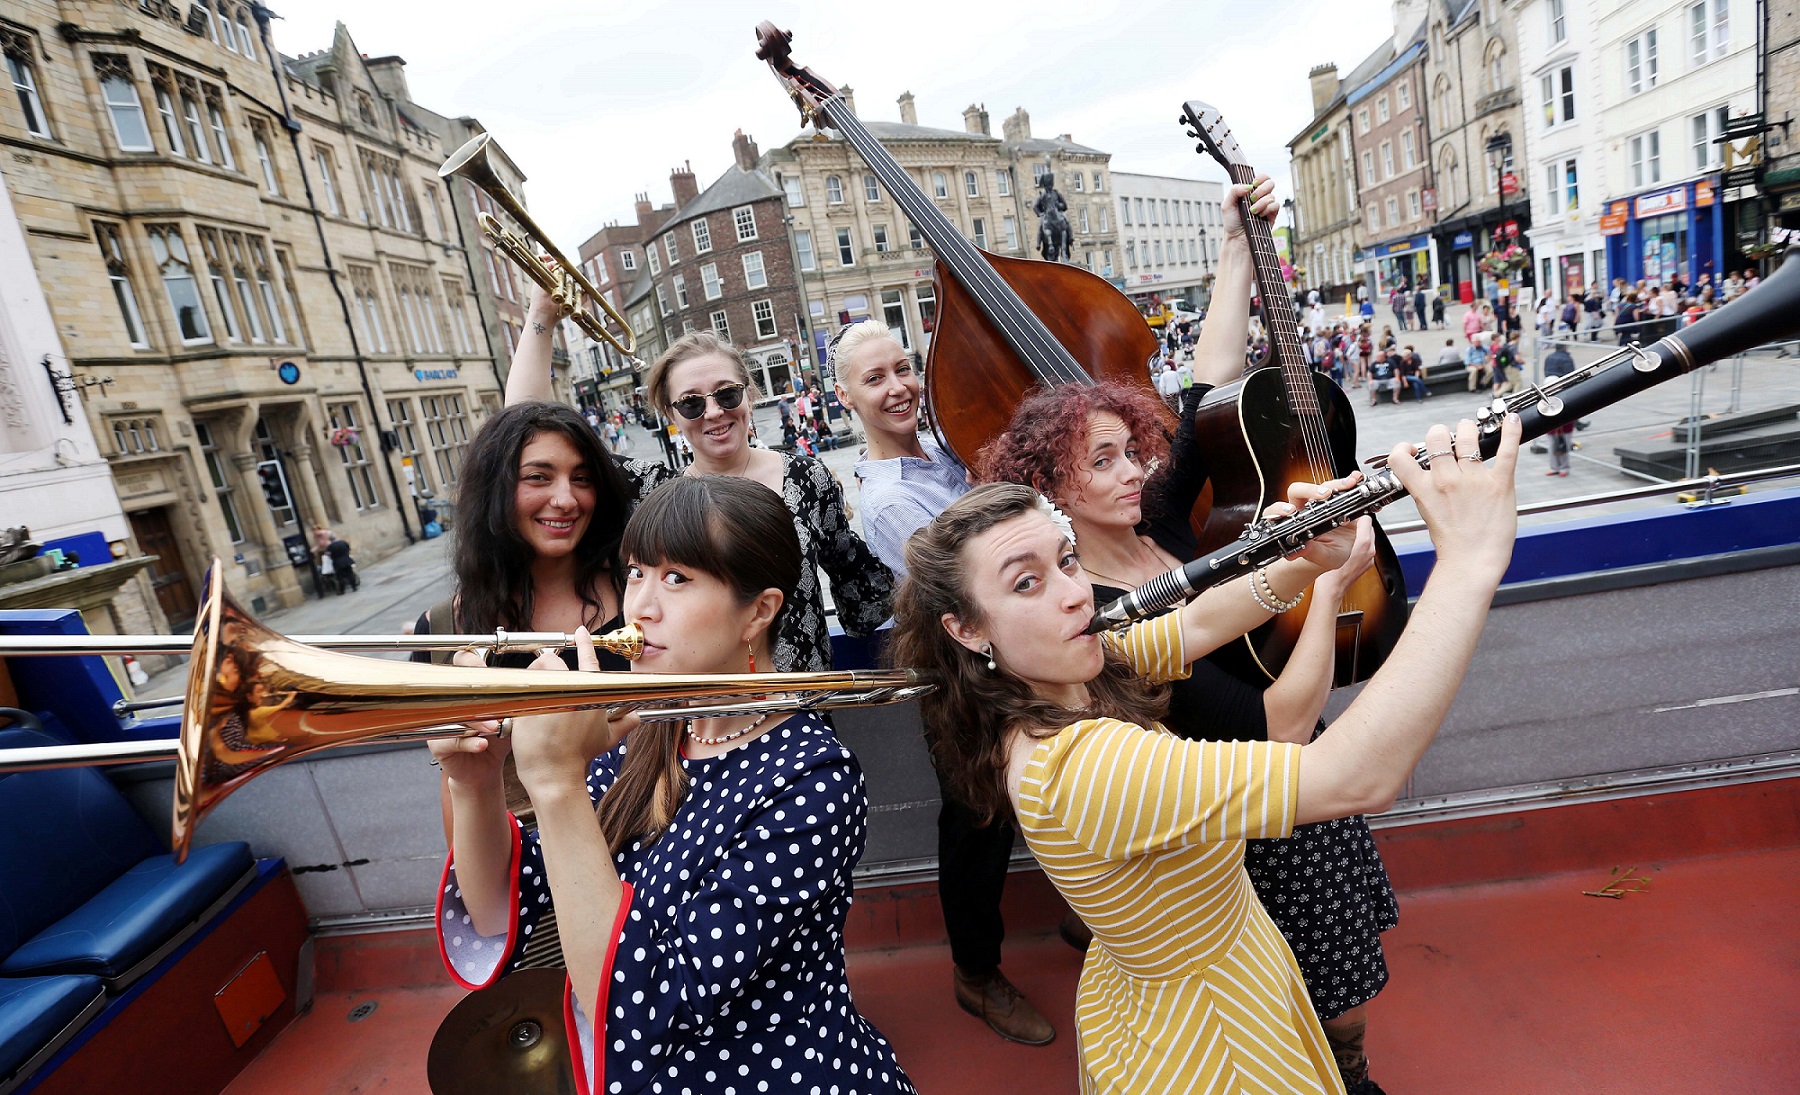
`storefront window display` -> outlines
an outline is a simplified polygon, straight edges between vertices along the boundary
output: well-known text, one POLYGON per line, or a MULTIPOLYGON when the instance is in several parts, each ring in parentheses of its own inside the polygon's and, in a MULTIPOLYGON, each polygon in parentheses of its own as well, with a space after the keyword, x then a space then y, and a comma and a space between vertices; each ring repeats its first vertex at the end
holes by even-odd
POLYGON ((1687 215, 1680 213, 1648 218, 1641 222, 1643 266, 1643 277, 1649 280, 1663 281, 1686 269, 1688 258, 1687 215))

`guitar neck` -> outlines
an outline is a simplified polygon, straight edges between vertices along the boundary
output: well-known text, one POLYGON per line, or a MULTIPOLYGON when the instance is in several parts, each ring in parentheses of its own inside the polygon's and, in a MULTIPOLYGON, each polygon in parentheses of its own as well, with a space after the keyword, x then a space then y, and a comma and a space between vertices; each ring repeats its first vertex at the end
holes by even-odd
MULTIPOLYGON (((1271 340, 1271 350, 1281 371, 1290 406, 1297 415, 1323 416, 1311 375, 1301 350, 1299 332, 1287 294, 1287 285, 1281 273, 1280 260, 1269 224, 1265 219, 1252 213, 1247 195, 1239 204, 1240 217, 1246 229, 1254 264, 1254 276, 1271 340)), ((1231 165, 1228 170, 1234 183, 1249 186, 1256 175, 1251 166, 1231 165)))
POLYGON ((826 119, 860 155, 958 284, 974 298, 978 307, 1042 384, 1094 383, 1085 369, 1026 306, 981 254, 943 214, 835 93, 822 104, 826 119))

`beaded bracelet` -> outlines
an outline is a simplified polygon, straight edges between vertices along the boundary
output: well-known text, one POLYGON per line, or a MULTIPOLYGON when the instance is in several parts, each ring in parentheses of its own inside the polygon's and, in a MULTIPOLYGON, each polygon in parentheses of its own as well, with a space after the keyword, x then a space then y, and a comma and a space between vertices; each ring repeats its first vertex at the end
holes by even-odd
POLYGON ((1280 614, 1291 610, 1300 604, 1305 595, 1304 589, 1297 593, 1293 599, 1285 602, 1277 595, 1267 577, 1267 572, 1265 568, 1253 572, 1251 583, 1251 593, 1261 608, 1273 614, 1280 614))

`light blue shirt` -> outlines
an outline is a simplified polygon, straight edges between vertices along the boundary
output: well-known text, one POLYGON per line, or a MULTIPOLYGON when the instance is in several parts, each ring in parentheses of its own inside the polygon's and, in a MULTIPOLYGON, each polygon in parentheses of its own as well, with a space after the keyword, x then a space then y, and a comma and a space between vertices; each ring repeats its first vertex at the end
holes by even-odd
POLYGON ((865 542, 899 580, 906 574, 904 553, 907 540, 969 489, 966 469, 959 461, 928 438, 920 438, 926 458, 898 457, 881 460, 858 459, 853 470, 861 486, 861 507, 865 542))

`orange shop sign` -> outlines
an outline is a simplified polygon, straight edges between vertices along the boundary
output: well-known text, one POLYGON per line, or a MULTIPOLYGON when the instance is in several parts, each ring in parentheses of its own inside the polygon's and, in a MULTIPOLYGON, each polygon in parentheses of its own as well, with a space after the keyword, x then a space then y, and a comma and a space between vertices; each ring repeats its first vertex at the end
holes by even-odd
POLYGON ((1602 235, 1617 235, 1622 234, 1626 231, 1627 214, 1621 212, 1604 214, 1600 217, 1599 230, 1602 235))
POLYGON ((1711 179, 1700 180, 1695 185, 1695 199, 1694 203, 1697 208, 1709 207, 1714 204, 1715 199, 1714 184, 1711 179))
POLYGON ((1686 188, 1682 187, 1659 193, 1638 197, 1635 201, 1635 215, 1640 219, 1652 216, 1683 211, 1687 208, 1686 188))

